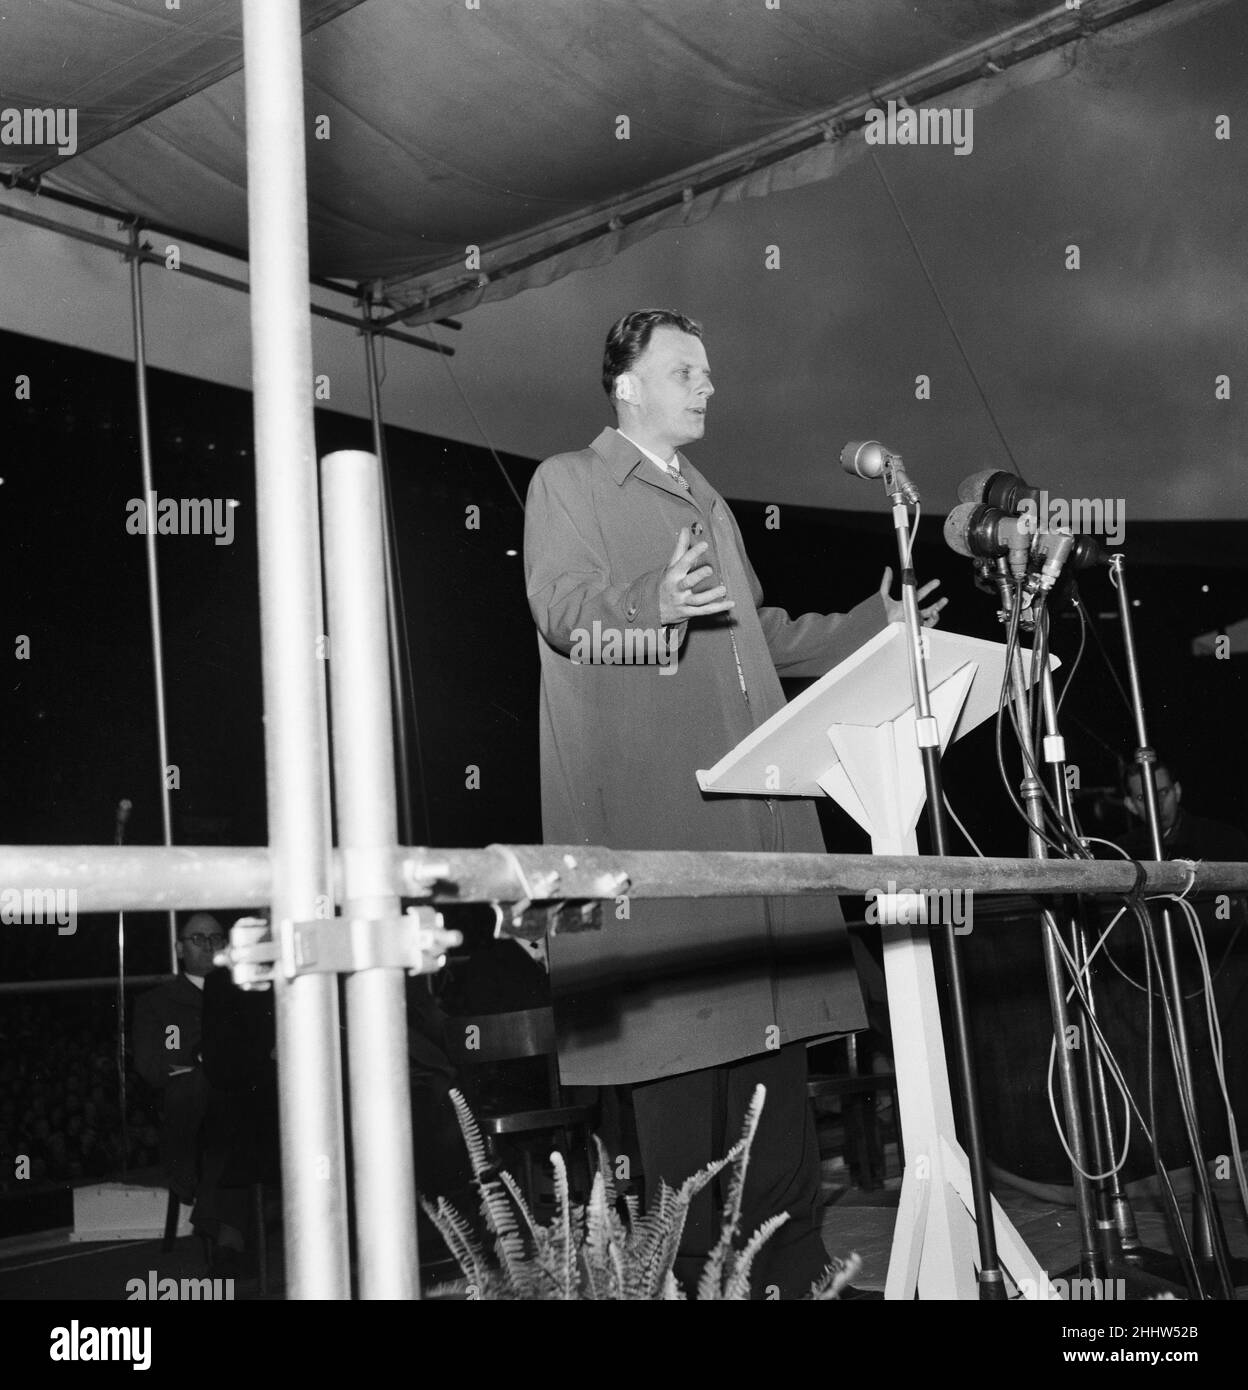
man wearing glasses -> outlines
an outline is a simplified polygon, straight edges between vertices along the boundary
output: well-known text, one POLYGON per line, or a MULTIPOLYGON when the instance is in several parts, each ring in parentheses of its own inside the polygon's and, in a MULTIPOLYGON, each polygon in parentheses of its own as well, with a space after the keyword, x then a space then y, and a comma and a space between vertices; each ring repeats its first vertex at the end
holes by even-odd
POLYGON ((213 1274, 234 1274, 244 1243, 247 1194, 221 1187, 220 1178, 229 1159, 229 1144, 220 1124, 205 1122, 220 1114, 225 1100, 203 1072, 204 991, 207 979, 215 971, 214 956, 227 946, 227 937, 219 921, 209 913, 195 913, 180 925, 176 949, 181 973, 139 997, 135 1005, 132 1033, 136 1068, 145 1081, 163 1094, 161 1161, 171 1190, 186 1204, 194 1203, 193 1225, 211 1244, 210 1262, 213 1274))

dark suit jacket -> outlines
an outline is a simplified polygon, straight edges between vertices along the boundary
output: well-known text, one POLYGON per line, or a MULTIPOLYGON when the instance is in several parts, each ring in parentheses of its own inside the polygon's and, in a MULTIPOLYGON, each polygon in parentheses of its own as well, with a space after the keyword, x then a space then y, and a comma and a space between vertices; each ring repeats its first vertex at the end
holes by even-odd
POLYGON ((168 1086, 172 1068, 197 1066, 196 1057, 202 1041, 203 992, 181 974, 138 996, 135 1002, 132 1029, 135 1064, 140 1075, 153 1087, 163 1090, 168 1086))
POLYGON ((201 1131, 211 1091, 197 1059, 201 1047, 204 993, 181 974, 140 995, 134 1005, 132 1036, 136 1069, 147 1083, 162 1092, 161 1161, 169 1183, 183 1201, 190 1201, 199 1185, 201 1131), (170 1075, 175 1068, 191 1068, 177 1075, 170 1075))

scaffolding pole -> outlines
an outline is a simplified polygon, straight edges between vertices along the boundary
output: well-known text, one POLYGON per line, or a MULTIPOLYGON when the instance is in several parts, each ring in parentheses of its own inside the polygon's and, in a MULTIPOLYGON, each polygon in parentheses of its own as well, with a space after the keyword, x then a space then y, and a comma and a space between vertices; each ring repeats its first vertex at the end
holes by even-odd
MULTIPOLYGON (((894 891, 958 889, 983 895, 1051 894, 1126 895, 1136 886, 1136 870, 1128 860, 1074 860, 768 852, 615 850, 596 846, 496 845, 476 849, 396 847, 389 870, 392 893, 441 905, 569 899, 729 898, 894 891)), ((76 893, 79 914, 139 910, 235 908, 269 903, 275 890, 275 853, 263 847, 0 846, 0 884, 48 884, 76 893)), ((1248 861, 1198 861, 1190 873, 1185 861, 1144 861, 1141 893, 1248 893, 1248 861)), ((334 901, 343 901, 336 855, 331 878, 334 901)))
MULTIPOLYGON (((325 916, 332 901, 330 816, 320 546, 312 398, 311 318, 308 295, 307 196, 299 0, 242 0, 251 278, 251 323, 268 822, 272 861, 271 921, 274 938, 285 948, 294 922, 325 916)), ((288 1291, 294 1299, 350 1298, 338 995, 333 975, 278 976, 276 988, 280 1116, 288 1291)))
MULTIPOLYGON (((410 671, 409 647, 401 598, 401 576, 396 547, 393 519, 393 491, 386 448, 375 335, 371 328, 372 310, 366 297, 362 303, 364 326, 362 334, 375 456, 381 470, 382 536, 386 613, 390 652, 389 665, 397 771, 399 836, 404 844, 412 842, 416 835, 412 812, 408 732, 408 721, 413 717, 414 691, 409 691, 405 677, 410 671)), ((423 783, 423 765, 418 765, 418 774, 422 779, 422 803, 425 809, 423 828, 425 837, 431 836, 423 783)))
MULTIPOLYGON (((152 648, 159 775, 158 781, 163 845, 171 846, 173 842, 170 790, 168 784, 169 764, 162 621, 159 582, 155 509, 152 505, 155 490, 151 448, 146 366, 145 323, 142 290, 142 259, 137 226, 132 226, 130 232, 129 262, 136 385, 137 416, 143 495, 148 514, 144 537, 148 588, 149 621, 152 648)), ((176 973, 178 968, 176 946, 177 934, 175 913, 170 909, 167 919, 168 947, 171 973, 176 973)), ((119 922, 119 958, 124 960, 124 926, 119 922)))
MULTIPOLYGON (((322 464, 326 588, 331 648, 330 672, 337 837, 343 873, 344 917, 391 920, 401 913, 392 873, 397 831, 385 578, 387 562, 379 459, 361 451, 343 451, 327 455, 322 464)), ((413 1146, 404 970, 378 968, 360 971, 347 977, 348 1063, 359 1295, 363 1300, 419 1298, 413 1146)))

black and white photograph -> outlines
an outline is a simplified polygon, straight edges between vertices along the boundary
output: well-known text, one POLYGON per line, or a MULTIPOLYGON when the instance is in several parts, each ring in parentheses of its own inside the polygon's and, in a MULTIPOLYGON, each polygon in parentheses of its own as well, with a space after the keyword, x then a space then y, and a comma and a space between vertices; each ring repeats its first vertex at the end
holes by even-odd
MULTIPOLYGON (((0 1301, 15 1304, 13 1352, 34 1374, 72 1362, 183 1377, 206 1324, 251 1345, 277 1302, 837 1301, 879 1370, 932 1366, 954 1327, 986 1368, 1219 1362, 1248 1282, 1248 6, 1241 0, 0 0, 0 511, 7 536, 0 629, 0 1301), (950 1304, 1045 1304, 986 1316, 950 1304)), ((345 1369, 336 1335, 410 1326, 327 1309, 273 1365, 345 1369)))

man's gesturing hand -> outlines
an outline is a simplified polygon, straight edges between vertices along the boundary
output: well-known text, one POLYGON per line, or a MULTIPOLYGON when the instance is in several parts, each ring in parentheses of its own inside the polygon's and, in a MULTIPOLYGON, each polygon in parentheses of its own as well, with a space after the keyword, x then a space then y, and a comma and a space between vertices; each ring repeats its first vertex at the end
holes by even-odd
POLYGON ((706 541, 691 546, 691 533, 687 526, 680 531, 672 557, 659 588, 660 622, 665 625, 677 625, 691 618, 727 611, 734 606, 733 602, 725 599, 726 589, 722 584, 698 593, 693 592, 694 586, 713 575, 713 567, 706 565, 690 570, 708 547, 706 541))
MULTIPOLYGON (((920 605, 919 611, 921 624, 925 626, 935 626, 939 621, 941 610, 947 605, 948 599, 942 598, 925 607, 921 606, 924 598, 939 586, 940 580, 936 579, 929 582, 917 590, 916 597, 920 605)), ((888 622, 903 622, 905 617, 903 600, 895 600, 890 597, 893 573, 891 566, 885 569, 879 591, 884 600, 888 622)))

